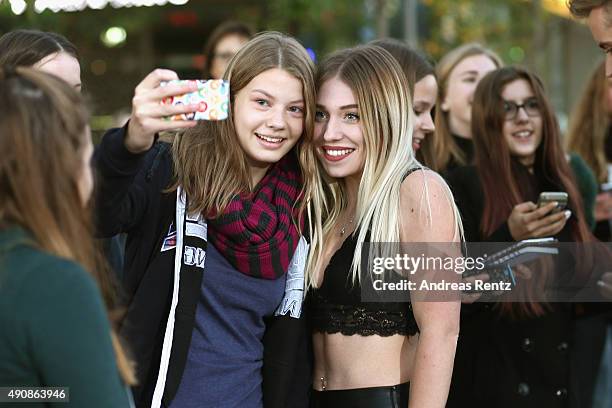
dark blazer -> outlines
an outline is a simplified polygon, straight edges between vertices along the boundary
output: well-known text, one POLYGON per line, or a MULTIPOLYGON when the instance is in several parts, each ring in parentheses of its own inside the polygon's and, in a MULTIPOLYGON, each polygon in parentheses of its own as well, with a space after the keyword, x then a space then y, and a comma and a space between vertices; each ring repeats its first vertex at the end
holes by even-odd
MULTIPOLYGON (((167 192, 172 176, 172 158, 169 144, 157 142, 147 153, 135 155, 125 149, 123 142, 125 128, 109 130, 95 153, 94 161, 99 177, 96 198, 97 227, 100 235, 107 237, 126 232, 127 238, 122 287, 125 293, 126 315, 120 331, 129 344, 137 364, 138 385, 134 390, 135 401, 138 407, 150 406, 159 370, 164 331, 169 312, 173 283, 173 262, 170 257, 159 256, 160 249, 176 210, 176 192, 167 192)), ((266 322, 266 329, 263 340, 264 349, 262 375, 264 407, 307 406, 310 383, 305 355, 305 340, 307 336, 304 314, 300 319, 283 316, 272 316, 266 322)), ((185 361, 180 358, 171 358, 162 403, 169 406, 180 383, 185 361)), ((172 355, 185 356, 190 345, 192 326, 176 331, 172 344, 172 355)), ((193 323, 200 284, 187 284, 180 287, 179 295, 189 306, 188 314, 193 323)))
MULTIPOLYGON (((550 310, 543 316, 514 319, 500 314, 495 303, 463 305, 461 327, 449 399, 447 407, 547 408, 579 407, 577 378, 572 373, 571 357, 573 344, 574 308, 572 304, 550 304, 550 310)), ((509 242, 513 241, 506 222, 502 223, 491 236, 485 237, 480 232, 480 224, 484 207, 484 198, 480 178, 475 166, 465 166, 453 170, 447 177, 462 216, 466 240, 475 242, 484 241, 509 242)), ((561 241, 570 240, 569 222, 557 238, 561 241)))

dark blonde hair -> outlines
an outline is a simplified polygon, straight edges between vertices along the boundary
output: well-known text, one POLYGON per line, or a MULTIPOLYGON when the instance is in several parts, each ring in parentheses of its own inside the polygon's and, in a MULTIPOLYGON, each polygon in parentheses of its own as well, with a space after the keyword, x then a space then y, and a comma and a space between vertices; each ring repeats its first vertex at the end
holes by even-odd
MULTIPOLYGON (((411 48, 407 44, 395 39, 383 39, 372 41, 370 44, 379 46, 385 49, 396 59, 406 76, 412 100, 414 101, 414 91, 416 83, 427 76, 431 75, 436 78, 435 69, 426 56, 411 48)), ((422 141, 420 149, 415 153, 417 158, 421 163, 430 168, 436 168, 433 147, 433 133, 422 141)))
MULTIPOLYGON (((436 130, 433 138, 433 162, 436 164, 434 170, 443 172, 452 161, 460 165, 468 164, 466 158, 452 136, 449 123, 448 114, 438 107, 435 114, 435 126, 436 130)), ((438 96, 437 100, 441 102, 445 100, 448 89, 450 76, 455 67, 465 59, 474 56, 483 55, 489 57, 498 69, 503 63, 499 56, 493 51, 477 43, 469 43, 454 49, 445 55, 439 62, 436 67, 436 71, 438 83, 438 96)))
POLYGON ((567 150, 578 153, 592 169, 600 183, 605 183, 608 177, 607 168, 607 159, 605 153, 605 142, 611 122, 608 103, 606 97, 609 85, 605 73, 605 62, 601 62, 592 73, 578 104, 573 111, 570 121, 569 130, 567 134, 567 150))
POLYGON ((258 75, 270 69, 279 68, 289 73, 301 82, 305 101, 303 134, 296 147, 304 178, 304 190, 307 194, 309 186, 315 179, 316 159, 310 149, 305 149, 304 146, 312 143, 314 124, 315 92, 314 79, 314 65, 307 52, 295 39, 276 32, 266 32, 258 35, 251 40, 232 58, 226 72, 226 78, 230 83, 230 114, 228 119, 223 121, 204 121, 177 138, 173 146, 174 167, 176 180, 173 189, 180 185, 190 199, 189 211, 205 214, 208 218, 221 213, 236 194, 252 191, 251 180, 245 155, 237 139, 232 108, 236 94, 258 75))
POLYGON ((394 57, 404 72, 408 81, 408 86, 411 94, 413 97, 415 84, 426 76, 431 75, 435 76, 435 69, 426 56, 411 48, 403 42, 396 39, 388 38, 375 40, 369 43, 381 47, 394 57))
MULTIPOLYGON (((102 259, 94 243, 90 210, 84 207, 78 185, 78 176, 82 169, 82 153, 87 144, 89 115, 81 95, 60 79, 48 74, 29 68, 0 68, 0 152, 0 226, 4 228, 13 225, 21 226, 32 235, 35 246, 51 254, 74 261, 86 269, 97 281, 108 309, 112 311, 114 304, 113 285, 103 266, 102 259)), ((113 330, 111 335, 120 373, 126 384, 135 384, 133 369, 113 330)))

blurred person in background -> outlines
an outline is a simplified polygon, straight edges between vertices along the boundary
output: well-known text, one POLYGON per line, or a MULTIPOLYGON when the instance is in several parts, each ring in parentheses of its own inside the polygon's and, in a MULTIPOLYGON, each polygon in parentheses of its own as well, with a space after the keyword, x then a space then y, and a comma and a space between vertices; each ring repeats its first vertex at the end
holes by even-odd
MULTIPOLYGON (((595 41, 599 47, 605 54, 605 77, 608 82, 612 80, 612 0, 568 0, 567 4, 573 17, 585 18, 595 41)), ((606 408, 612 407, 612 399, 610 391, 610 383, 612 383, 612 328, 609 327, 607 344, 604 352, 603 363, 600 372, 599 383, 596 390, 595 400, 599 407, 606 408)), ((596 217, 599 221, 596 232, 601 239, 607 237, 606 241, 610 242, 610 223, 607 229, 604 220, 609 213, 609 196, 599 195, 597 200, 596 217)), ((584 154, 587 161, 591 166, 596 165, 593 169, 599 181, 603 180, 604 173, 601 168, 603 161, 601 145, 599 151, 595 153, 599 158, 595 161, 589 158, 588 154, 584 154)), ((610 136, 606 136, 606 143, 603 150, 609 162, 610 152, 610 136)), ((588 136, 591 141, 600 144, 602 135, 597 133, 588 136)), ((612 282, 606 287, 612 292, 612 282)), ((612 178, 608 169, 608 181, 612 178)), ((605 100, 609 105, 609 96, 605 100)))
POLYGON ((383 39, 370 42, 385 49, 396 59, 406 76, 412 100, 412 106, 415 117, 412 138, 412 147, 418 161, 431 169, 436 169, 433 152, 433 135, 435 128, 432 116, 437 100, 438 90, 434 67, 425 56, 396 39, 383 39))
MULTIPOLYGON (((541 81, 533 74, 521 67, 507 67, 490 72, 480 81, 473 98, 471 127, 475 150, 475 164, 457 168, 449 174, 448 179, 461 212, 467 241, 514 242, 531 238, 554 237, 563 242, 593 242, 594 238, 587 224, 578 187, 562 148, 554 111, 545 95, 541 81), (568 193, 569 199, 566 211, 553 212, 556 202, 539 207, 535 204, 541 191, 563 191, 568 193)), ((582 374, 571 363, 575 315, 573 304, 564 303, 538 303, 527 295, 523 303, 471 304, 469 314, 464 315, 448 407, 584 407, 579 386, 575 380, 582 374)), ((590 277, 589 259, 572 259, 558 262, 560 269, 581 284, 590 277)), ((547 270, 540 266, 522 287, 537 285, 546 276, 547 270)))
POLYGON ((133 368, 110 323, 109 316, 114 316, 115 303, 109 276, 102 266, 93 241, 91 215, 87 208, 93 187, 90 159, 93 149, 88 123, 89 116, 80 94, 57 77, 28 68, 0 67, 0 198, 0 338, 0 386, 16 388, 31 387, 69 387, 69 407, 130 407, 131 395, 126 386, 135 384, 133 368))
MULTIPOLYGON (((583 158, 595 175, 600 189, 608 183, 612 183, 612 129, 611 125, 612 107, 612 84, 605 76, 605 63, 601 62, 592 73, 582 95, 571 116, 569 129, 566 138, 568 151, 577 153, 583 158)), ((605 242, 610 241, 610 220, 612 220, 612 187, 609 191, 599 191, 595 205, 595 220, 597 224, 594 234, 597 238, 605 242)))
POLYGON ((130 120, 127 126, 106 133, 96 153, 96 166, 101 175, 97 209, 102 233, 108 236, 127 232, 126 261, 123 278, 129 308, 121 330, 134 350, 140 383, 134 392, 138 407, 215 407, 219 406, 264 407, 305 406, 307 397, 290 393, 299 342, 306 338, 302 311, 303 271, 308 246, 302 236, 301 207, 315 176, 315 158, 305 146, 312 142, 314 107, 314 64, 303 47, 295 39, 272 31, 254 37, 231 59, 223 77, 229 81, 229 118, 222 121, 166 121, 164 117, 196 111, 199 105, 160 105, 162 99, 197 89, 194 83, 160 86, 160 82, 178 79, 175 72, 159 69, 151 73, 136 87, 130 120), (175 138, 173 147, 156 139, 160 130, 188 129, 175 138))
POLYGON ((471 123, 472 104, 474 92, 479 82, 483 76, 503 65, 501 58, 491 50, 475 43, 469 43, 454 49, 445 55, 436 66, 436 72, 439 86, 438 105, 435 114, 435 135, 432 139, 433 143, 434 170, 443 174, 455 167, 472 163, 474 154, 473 149, 471 123))
POLYGON ((34 68, 58 76, 78 91, 82 89, 79 57, 76 47, 62 35, 56 33, 25 29, 19 29, 7 33, 0 37, 0 65, 7 66, 24 66, 34 68))
POLYGON ((221 79, 231 59, 238 51, 243 46, 252 38, 254 33, 248 25, 234 21, 227 21, 216 27, 210 35, 204 47, 204 60, 203 79, 221 79))
MULTIPOLYGON (((59 77, 79 92, 82 90, 80 61, 77 49, 68 39, 58 33, 27 29, 19 29, 7 33, 0 37, 0 65, 15 67, 20 66, 30 67, 59 77)), ((102 240, 103 249, 107 259, 113 271, 119 273, 123 266, 123 244, 117 236, 109 239, 102 240)))
MULTIPOLYGON (((612 87, 609 79, 605 77, 605 62, 601 61, 591 75, 582 95, 571 116, 569 129, 566 139, 569 151, 578 153, 582 156, 597 177, 597 184, 601 187, 612 182, 612 129, 611 125, 612 107, 612 87)), ((598 385, 595 397, 595 407, 612 407, 612 399, 610 390, 612 377, 612 328, 608 323, 606 347, 608 351, 604 353, 604 340, 606 336, 606 321, 602 318, 593 318, 593 325, 599 324, 599 331, 594 333, 590 330, 580 330, 588 335, 584 340, 590 343, 590 351, 597 352, 602 357, 598 385)), ((610 223, 612 219, 612 192, 600 190, 596 201, 594 218, 597 223, 594 233, 597 238, 603 242, 610 242, 610 223)), ((584 377, 590 378, 596 374, 600 361, 584 369, 584 377)), ((591 360, 581 358, 580 363, 591 360)))

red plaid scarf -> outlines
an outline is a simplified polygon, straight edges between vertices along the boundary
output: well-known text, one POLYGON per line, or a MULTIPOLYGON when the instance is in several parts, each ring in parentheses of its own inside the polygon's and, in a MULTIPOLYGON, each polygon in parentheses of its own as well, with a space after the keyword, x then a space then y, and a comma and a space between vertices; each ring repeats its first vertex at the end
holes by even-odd
POLYGON ((236 195, 221 216, 208 220, 209 230, 208 238, 230 263, 234 267, 244 274, 263 279, 276 279, 286 273, 299 240, 300 234, 293 220, 293 209, 298 197, 302 184, 299 169, 294 155, 290 153, 272 167, 257 186, 255 191, 247 195, 236 195))

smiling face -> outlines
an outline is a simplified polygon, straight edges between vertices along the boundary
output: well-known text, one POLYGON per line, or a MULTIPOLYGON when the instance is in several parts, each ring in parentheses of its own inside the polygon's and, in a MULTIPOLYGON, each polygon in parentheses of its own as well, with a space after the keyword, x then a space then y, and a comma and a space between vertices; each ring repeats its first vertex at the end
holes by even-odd
POLYGON ((78 91, 81 91, 81 72, 78 60, 71 55, 65 52, 60 52, 49 55, 38 62, 32 68, 57 76, 66 82, 78 91))
POLYGON ((524 79, 516 79, 506 85, 503 89, 501 96, 505 102, 511 102, 517 105, 531 104, 531 115, 528 115, 524 107, 519 108, 514 119, 505 119, 503 126, 502 133, 512 155, 518 158, 521 163, 526 166, 530 166, 534 163, 536 151, 542 140, 542 132, 543 124, 541 113, 537 113, 536 107, 540 105, 530 84, 524 79))
POLYGON ((304 128, 304 100, 301 81, 282 69, 274 68, 263 72, 256 76, 243 88, 236 94, 233 106, 233 118, 238 141, 247 158, 252 174, 262 176, 270 165, 279 161, 297 142, 301 136, 304 128))
POLYGON ((464 59, 453 68, 448 78, 448 83, 444 99, 441 104, 441 109, 448 114, 449 124, 451 132, 460 136, 467 138, 471 138, 471 111, 474 92, 480 80, 488 73, 498 68, 490 58, 484 54, 470 56, 464 59))
POLYGON ((317 94, 317 110, 315 118, 315 143, 318 156, 327 173, 334 178, 360 177, 363 170, 365 159, 365 148, 364 137, 357 102, 351 89, 344 82, 337 78, 332 78, 323 83, 317 94))
POLYGON ((605 65, 606 77, 612 78, 612 16, 609 10, 609 6, 600 6, 593 9, 589 14, 587 21, 594 39, 598 45, 606 54, 606 60, 605 65))
POLYGON ((436 80, 433 75, 427 75, 420 80, 415 84, 413 102, 413 108, 415 115, 415 120, 412 140, 413 150, 416 151, 420 148, 421 144, 425 137, 433 133, 435 128, 431 113, 435 105, 438 89, 436 80))

